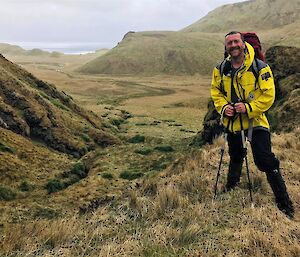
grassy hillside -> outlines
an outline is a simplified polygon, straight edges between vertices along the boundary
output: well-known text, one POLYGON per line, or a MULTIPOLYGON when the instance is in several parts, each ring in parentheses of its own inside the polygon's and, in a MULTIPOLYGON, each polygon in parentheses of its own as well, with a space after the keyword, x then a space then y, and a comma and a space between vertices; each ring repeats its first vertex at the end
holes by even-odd
POLYGON ((57 150, 71 154, 75 156, 81 156, 96 145, 94 144, 105 146, 113 143, 117 141, 110 133, 105 130, 100 118, 93 113, 85 110, 77 105, 70 96, 63 92, 58 91, 54 86, 37 79, 31 74, 6 59, 0 55, 0 117, 2 126, 18 134, 38 140, 57 150))
POLYGON ((197 22, 178 32, 141 32, 137 33, 131 32, 127 33, 119 44, 106 54, 82 66, 78 71, 83 73, 98 74, 158 74, 162 73, 169 74, 210 74, 212 69, 218 61, 222 59, 224 35, 227 32, 232 30, 247 31, 256 31, 262 40, 263 44, 265 50, 271 46, 278 45, 295 46, 300 47, 300 32, 299 1, 295 0, 290 1, 278 0, 271 1, 263 0, 256 0, 222 6, 211 12, 206 16, 197 22))
MULTIPOLYGON (((46 256, 56 255, 69 256, 206 256, 221 256, 225 254, 229 256, 299 256, 300 250, 299 204, 300 200, 298 192, 299 184, 299 160, 298 156, 299 142, 299 130, 289 134, 274 135, 273 139, 275 152, 282 161, 283 172, 292 198, 297 206, 295 220, 288 220, 275 206, 271 191, 267 184, 264 174, 255 170, 252 159, 250 168, 254 186, 254 199, 255 207, 251 207, 245 176, 243 176, 242 183, 238 189, 226 194, 219 194, 216 200, 212 202, 212 191, 219 158, 219 151, 222 141, 218 140, 213 145, 194 151, 185 157, 178 160, 170 167, 158 176, 135 182, 129 187, 123 188, 123 196, 116 198, 107 198, 100 201, 91 203, 88 208, 79 213, 75 212, 66 216, 60 214, 51 216, 50 210, 44 212, 44 218, 39 211, 40 218, 34 222, 25 221, 21 224, 7 224, 2 228, 3 236, 0 245, 0 251, 3 256, 41 255, 46 256)), ((225 172, 223 169, 219 191, 225 179, 225 172)), ((229 161, 226 157, 224 167, 225 171, 229 161)))
POLYGON ((103 56, 92 61, 83 66, 79 71, 85 73, 126 74, 138 73, 151 74, 163 73, 172 74, 184 73, 185 74, 193 74, 197 73, 204 74, 208 73, 215 64, 216 60, 220 59, 222 55, 222 42, 211 35, 203 33, 189 33, 167 32, 140 32, 138 33, 129 33, 124 38, 117 46, 103 56))
POLYGON ((51 53, 40 49, 34 48, 36 49, 26 50, 24 49, 19 46, 5 43, 0 43, 0 52, 2 55, 6 55, 23 56, 23 55, 28 56, 47 56, 58 57, 63 54, 61 53, 57 52, 53 52, 51 53))
POLYGON ((300 2, 297 0, 286 1, 282 0, 253 0, 232 4, 224 5, 212 11, 207 15, 195 23, 183 29, 183 31, 190 32, 200 31, 201 32, 225 32, 229 30, 256 31, 261 31, 273 29, 295 23, 300 21, 300 16, 299 12, 300 6, 300 2))

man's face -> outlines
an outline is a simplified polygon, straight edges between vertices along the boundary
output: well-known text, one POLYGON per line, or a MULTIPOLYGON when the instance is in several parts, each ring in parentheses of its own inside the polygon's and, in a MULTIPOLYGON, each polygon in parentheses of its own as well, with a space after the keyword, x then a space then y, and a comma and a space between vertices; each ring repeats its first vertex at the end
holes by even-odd
POLYGON ((227 53, 231 55, 231 57, 235 59, 236 58, 241 57, 244 53, 245 45, 241 38, 241 35, 239 34, 234 34, 226 36, 225 41, 225 45, 227 53))

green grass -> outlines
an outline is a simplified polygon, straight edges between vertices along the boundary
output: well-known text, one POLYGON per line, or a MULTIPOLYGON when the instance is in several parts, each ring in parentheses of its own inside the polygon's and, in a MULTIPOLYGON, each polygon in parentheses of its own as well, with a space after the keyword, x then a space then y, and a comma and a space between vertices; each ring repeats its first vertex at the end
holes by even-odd
POLYGON ((13 154, 14 154, 15 151, 13 151, 15 150, 5 144, 0 142, 0 152, 7 152, 13 154))
POLYGON ((143 155, 148 155, 152 153, 153 151, 153 149, 151 148, 140 148, 142 149, 137 149, 133 152, 143 155))
POLYGON ((16 199, 17 194, 11 189, 7 187, 1 186, 0 187, 0 200, 9 201, 16 199))
POLYGON ((134 169, 128 169, 130 170, 126 170, 120 173, 120 178, 128 180, 133 180, 141 177, 145 174, 144 173, 138 170, 134 169))
POLYGON ((145 142, 145 136, 141 135, 137 134, 139 135, 136 135, 128 139, 127 142, 137 144, 137 143, 141 143, 145 142))
POLYGON ((60 181, 61 180, 56 179, 52 179, 50 180, 49 180, 45 187, 47 190, 49 194, 54 193, 58 191, 62 190, 66 188, 65 184, 60 181))
POLYGON ((19 187, 20 191, 24 192, 28 192, 33 191, 35 187, 34 186, 34 185, 27 181, 22 181, 19 187))
POLYGON ((161 152, 173 152, 174 150, 174 148, 172 146, 168 145, 160 145, 162 146, 157 146, 153 149, 161 152))
POLYGON ((112 173, 104 172, 100 174, 102 178, 109 179, 107 180, 111 180, 115 177, 111 174, 112 173))

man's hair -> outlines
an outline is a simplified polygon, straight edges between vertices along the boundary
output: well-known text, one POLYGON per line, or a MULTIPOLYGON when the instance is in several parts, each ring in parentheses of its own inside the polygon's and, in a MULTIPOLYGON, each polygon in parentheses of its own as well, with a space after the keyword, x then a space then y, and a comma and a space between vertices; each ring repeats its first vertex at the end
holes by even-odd
POLYGON ((230 35, 239 34, 240 34, 240 36, 243 42, 244 42, 244 38, 241 32, 237 31, 232 31, 228 33, 225 35, 225 38, 230 35))

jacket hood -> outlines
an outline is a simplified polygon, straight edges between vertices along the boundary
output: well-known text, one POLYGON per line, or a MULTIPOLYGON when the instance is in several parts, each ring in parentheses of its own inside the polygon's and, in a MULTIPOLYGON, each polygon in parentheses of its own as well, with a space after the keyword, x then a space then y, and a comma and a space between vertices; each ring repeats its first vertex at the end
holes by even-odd
POLYGON ((246 68, 247 71, 250 67, 253 61, 255 56, 255 52, 254 49, 249 43, 245 42, 246 47, 245 52, 245 56, 244 65, 246 68))

